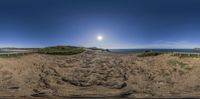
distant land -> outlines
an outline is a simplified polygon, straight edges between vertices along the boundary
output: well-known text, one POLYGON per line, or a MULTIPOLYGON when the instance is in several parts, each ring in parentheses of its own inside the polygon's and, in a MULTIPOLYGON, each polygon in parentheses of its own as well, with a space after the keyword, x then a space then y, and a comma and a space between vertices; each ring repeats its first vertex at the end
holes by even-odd
POLYGON ((200 48, 192 48, 195 50, 200 50, 200 48))

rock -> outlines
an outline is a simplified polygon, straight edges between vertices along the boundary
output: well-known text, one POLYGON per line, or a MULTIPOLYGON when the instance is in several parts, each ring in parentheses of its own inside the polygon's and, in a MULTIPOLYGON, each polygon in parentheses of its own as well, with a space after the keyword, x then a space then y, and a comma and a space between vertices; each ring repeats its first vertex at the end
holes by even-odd
POLYGON ((11 87, 8 89, 19 89, 21 87, 11 87))
POLYGON ((34 97, 46 97, 47 95, 46 94, 41 92, 41 93, 32 94, 31 96, 34 97))
POLYGON ((124 82, 120 83, 118 83, 112 86, 112 88, 119 89, 121 89, 127 86, 128 85, 124 82))
POLYGON ((94 85, 92 84, 94 83, 87 81, 89 80, 82 80, 78 79, 74 80, 70 80, 66 78, 62 78, 63 81, 66 82, 67 82, 73 85, 77 86, 86 87, 94 85))
POLYGON ((133 90, 127 90, 125 91, 120 93, 119 97, 122 98, 126 98, 131 95, 133 94, 133 90))

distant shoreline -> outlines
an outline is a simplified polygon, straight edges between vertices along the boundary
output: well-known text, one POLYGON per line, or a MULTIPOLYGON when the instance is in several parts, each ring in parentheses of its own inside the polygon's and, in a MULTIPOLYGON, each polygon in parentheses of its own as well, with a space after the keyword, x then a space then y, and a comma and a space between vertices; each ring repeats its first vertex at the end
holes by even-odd
POLYGON ((121 53, 136 53, 151 52, 185 52, 196 53, 200 53, 200 50, 188 49, 108 49, 112 52, 121 53))
MULTIPOLYGON (((190 48, 142 48, 126 49, 106 49, 94 47, 81 47, 83 48, 92 50, 96 50, 108 52, 117 53, 137 53, 152 52, 183 52, 196 53, 200 53, 200 52, 199 48, 192 48, 194 49, 190 48)), ((5 52, 12 53, 17 53, 24 52, 41 49, 42 48, 0 48, 0 52, 1 54, 5 52)), ((70 47, 74 47, 76 46, 72 46, 70 47)))

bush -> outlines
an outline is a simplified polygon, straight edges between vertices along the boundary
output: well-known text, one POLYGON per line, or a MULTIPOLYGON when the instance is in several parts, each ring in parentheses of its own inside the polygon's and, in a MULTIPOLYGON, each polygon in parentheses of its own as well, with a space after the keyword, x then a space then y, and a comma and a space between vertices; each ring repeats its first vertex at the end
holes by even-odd
POLYGON ((0 57, 6 58, 15 57, 19 57, 24 55, 33 54, 31 53, 11 53, 9 54, 0 54, 0 57))
POLYGON ((53 47, 39 48, 31 49, 26 49, 31 51, 30 52, 24 53, 16 53, 4 54, 0 54, 0 57, 5 57, 5 58, 9 57, 7 58, 12 57, 17 57, 29 54, 36 53, 44 54, 59 55, 72 55, 81 53, 85 51, 85 49, 80 47, 66 46, 57 46, 53 47))
POLYGON ((38 53, 44 54, 59 55, 70 55, 82 53, 84 50, 84 48, 77 47, 67 46, 54 46, 56 47, 51 47, 43 48, 38 50, 38 53))
POLYGON ((162 52, 145 52, 137 56, 142 57, 155 56, 157 56, 163 54, 162 52))

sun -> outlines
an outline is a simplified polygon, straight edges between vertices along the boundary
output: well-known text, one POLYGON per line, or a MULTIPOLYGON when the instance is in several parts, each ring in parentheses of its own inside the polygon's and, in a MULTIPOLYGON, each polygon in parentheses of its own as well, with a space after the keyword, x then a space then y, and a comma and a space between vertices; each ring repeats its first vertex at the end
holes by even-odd
POLYGON ((102 41, 103 40, 103 36, 99 35, 98 34, 97 39, 98 41, 102 41))

